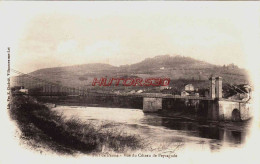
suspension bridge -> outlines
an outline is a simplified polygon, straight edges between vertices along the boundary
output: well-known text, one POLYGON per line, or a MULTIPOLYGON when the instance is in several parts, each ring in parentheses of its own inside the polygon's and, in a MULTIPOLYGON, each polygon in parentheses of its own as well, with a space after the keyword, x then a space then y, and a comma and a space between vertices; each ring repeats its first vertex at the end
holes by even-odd
POLYGON ((10 69, 12 73, 16 74, 18 76, 15 76, 11 77, 11 87, 20 87, 25 88, 29 90, 29 93, 27 94, 38 96, 59 96, 78 95, 85 95, 87 94, 87 90, 82 88, 76 88, 72 87, 64 86, 59 83, 52 82, 42 79, 38 78, 28 74, 23 73, 14 69, 10 69))
MULTIPOLYGON (((251 106, 249 101, 236 100, 224 99, 222 96, 222 78, 220 77, 215 78, 213 77, 210 78, 210 92, 209 96, 205 97, 195 96, 184 96, 167 94, 155 93, 138 93, 130 94, 126 93, 122 94, 110 93, 104 93, 90 92, 88 89, 65 86, 60 83, 51 82, 31 75, 23 73, 17 70, 11 68, 9 63, 8 73, 16 74, 16 76, 12 76, 10 82, 11 88, 24 88, 28 89, 28 94, 35 96, 61 96, 96 97, 137 97, 142 98, 143 110, 145 112, 157 112, 163 109, 163 100, 167 100, 172 107, 177 106, 184 104, 189 107, 193 106, 195 109, 199 108, 207 114, 207 118, 214 120, 228 120, 233 119, 244 120, 248 119, 252 117, 252 111, 251 106)), ((232 90, 240 90, 239 92, 246 93, 241 89, 229 86, 232 90)), ((8 49, 8 59, 10 59, 10 49, 8 49)))

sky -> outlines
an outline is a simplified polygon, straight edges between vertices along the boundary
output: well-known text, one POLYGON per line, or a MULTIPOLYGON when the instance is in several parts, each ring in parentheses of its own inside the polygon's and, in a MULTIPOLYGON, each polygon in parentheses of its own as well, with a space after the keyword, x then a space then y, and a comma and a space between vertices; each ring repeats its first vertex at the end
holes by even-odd
POLYGON ((1 48, 11 47, 11 67, 22 72, 26 73, 43 68, 63 66, 92 63, 105 63, 117 66, 139 62, 147 58, 162 55, 176 55, 187 56, 214 64, 221 65, 233 63, 243 68, 248 68, 248 56, 255 55, 256 42, 260 35, 260 12, 259 4, 254 3, 206 2, 202 3, 194 2, 90 2, 14 2, 0 2, 0 10, 1 30, 1 48))

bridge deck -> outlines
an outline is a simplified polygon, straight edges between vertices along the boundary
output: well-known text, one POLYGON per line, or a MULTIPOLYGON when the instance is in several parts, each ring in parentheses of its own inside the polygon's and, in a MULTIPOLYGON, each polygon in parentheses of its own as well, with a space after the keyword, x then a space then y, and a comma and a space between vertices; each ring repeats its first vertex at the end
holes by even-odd
MULTIPOLYGON (((13 84, 11 79, 11 86, 15 84, 16 85, 20 86, 21 85, 27 88, 39 87, 43 87, 44 92, 37 93, 37 96, 66 96, 64 95, 73 96, 101 96, 106 97, 104 96, 111 97, 118 97, 122 96, 129 97, 138 97, 159 98, 180 99, 201 100, 210 100, 212 101, 214 99, 207 97, 187 96, 176 95, 157 93, 132 93, 134 94, 126 93, 122 93, 118 94, 114 93, 98 93, 88 92, 82 89, 65 86, 60 85, 60 84, 48 81, 26 74, 23 73, 13 69, 11 69, 11 71, 17 74, 19 74, 18 75, 14 83, 13 84)), ((226 99, 222 98, 218 100, 224 101, 237 102, 239 102, 244 103, 249 101, 226 99)))
MULTIPOLYGON (((34 96, 66 96, 73 97, 86 96, 103 97, 139 97, 156 98, 174 99, 181 99, 198 100, 206 100, 213 101, 214 99, 207 97, 188 96, 173 95, 169 94, 151 93, 137 93, 133 94, 125 93, 118 94, 114 93, 88 93, 90 92, 83 94, 78 94, 62 95, 57 93, 43 94, 38 94, 34 96)), ((223 101, 236 102, 245 103, 249 101, 250 100, 244 101, 246 100, 238 100, 221 98, 221 99, 218 100, 223 101)))
POLYGON ((165 98, 180 99, 184 99, 201 100, 213 100, 212 98, 206 97, 189 96, 185 96, 175 95, 168 94, 152 93, 137 93, 133 94, 125 93, 118 94, 112 93, 87 93, 87 95, 92 96, 99 96, 106 97, 104 96, 115 97, 119 97, 121 96, 126 97, 124 96, 129 97, 139 97, 156 98, 165 98))

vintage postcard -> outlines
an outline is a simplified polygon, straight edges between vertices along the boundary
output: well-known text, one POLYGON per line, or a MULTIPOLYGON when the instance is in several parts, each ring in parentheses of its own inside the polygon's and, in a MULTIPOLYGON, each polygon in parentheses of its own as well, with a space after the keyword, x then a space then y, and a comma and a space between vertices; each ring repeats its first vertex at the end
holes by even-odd
POLYGON ((1 38, 1 127, 0 163, 6 164, 13 163, 89 163, 110 162, 123 163, 142 162, 156 163, 160 162, 191 163, 258 163, 259 135, 259 93, 260 2, 114 2, 0 2, 1 38))

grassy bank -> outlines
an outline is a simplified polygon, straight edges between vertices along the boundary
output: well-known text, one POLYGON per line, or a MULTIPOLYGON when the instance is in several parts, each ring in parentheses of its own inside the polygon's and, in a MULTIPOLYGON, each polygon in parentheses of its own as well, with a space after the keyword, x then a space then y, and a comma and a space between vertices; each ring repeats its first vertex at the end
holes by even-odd
POLYGON ((21 139, 25 140, 27 144, 28 144, 33 148, 41 147, 42 148, 50 149, 55 152, 62 153, 72 154, 80 152, 81 153, 97 153, 107 151, 122 152, 126 151, 139 149, 143 147, 143 143, 140 137, 135 135, 128 134, 121 131, 112 127, 111 123, 103 123, 99 125, 95 124, 90 121, 82 122, 76 119, 65 120, 63 117, 52 111, 42 104, 40 104, 34 99, 30 97, 20 96, 14 96, 12 99, 10 114, 11 118, 16 121, 17 125, 21 132, 21 139))

